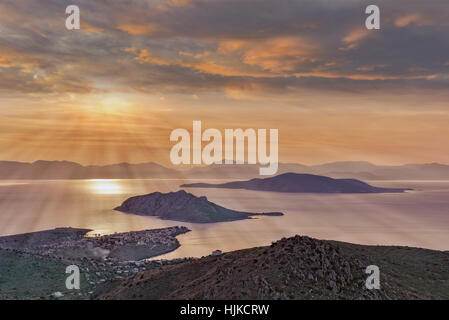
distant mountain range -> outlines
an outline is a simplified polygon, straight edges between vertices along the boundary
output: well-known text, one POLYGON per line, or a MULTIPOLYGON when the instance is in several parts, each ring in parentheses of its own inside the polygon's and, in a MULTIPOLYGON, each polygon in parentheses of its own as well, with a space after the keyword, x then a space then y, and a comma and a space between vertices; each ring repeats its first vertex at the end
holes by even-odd
POLYGON ((161 219, 197 223, 210 223, 248 219, 252 216, 262 215, 279 216, 284 215, 280 212, 262 213, 253 213, 237 211, 225 208, 209 201, 205 196, 199 197, 181 190, 177 192, 164 193, 156 192, 150 194, 132 197, 124 201, 122 205, 114 209, 123 212, 146 216, 156 216, 161 219))
MULTIPOLYGON (((279 163, 277 175, 290 172, 299 173, 321 175, 337 178, 350 178, 366 180, 449 180, 449 165, 435 163, 421 164, 409 164, 394 166, 383 166, 361 161, 343 161, 309 166, 301 164, 291 163, 279 163)), ((259 177, 259 165, 250 165, 246 164, 233 166, 225 165, 211 165, 207 167, 200 167, 194 168, 188 171, 189 176, 193 178, 208 178, 241 179, 259 177)))
POLYGON ((184 184, 180 187, 201 188, 216 188, 239 189, 292 193, 396 193, 403 192, 407 189, 389 188, 384 188, 374 187, 362 181, 354 179, 335 179, 323 176, 307 174, 286 173, 278 176, 262 179, 258 178, 245 181, 238 181, 221 184, 212 184, 204 183, 184 184))
MULTIPOLYGON (((41 160, 31 163, 8 161, 0 161, 0 179, 121 179, 157 178, 220 179, 246 179, 259 177, 259 165, 223 165, 225 164, 175 169, 165 167, 153 162, 135 164, 123 163, 100 166, 83 166, 75 162, 63 161, 46 161, 41 160)), ((289 172, 330 176, 334 178, 350 178, 366 180, 449 180, 449 165, 435 163, 421 164, 410 164, 394 166, 381 166, 372 164, 368 162, 333 162, 320 165, 309 166, 292 163, 280 163, 277 175, 289 172)))
POLYGON ((153 162, 137 164, 122 163, 102 166, 83 166, 75 162, 63 161, 46 161, 41 160, 31 163, 0 161, 0 179, 90 179, 101 178, 105 179, 146 178, 178 178, 182 176, 175 170, 167 168, 153 162))

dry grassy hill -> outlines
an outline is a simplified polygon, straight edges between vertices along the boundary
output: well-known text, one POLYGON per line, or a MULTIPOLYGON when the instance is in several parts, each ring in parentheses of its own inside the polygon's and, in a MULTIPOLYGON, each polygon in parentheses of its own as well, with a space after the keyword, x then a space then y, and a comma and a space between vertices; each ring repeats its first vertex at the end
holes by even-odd
POLYGON ((449 299, 449 253, 415 248, 383 246, 366 246, 328 241, 323 241, 305 237, 296 236, 288 239, 284 239, 269 246, 236 251, 217 256, 211 256, 174 266, 165 267, 139 274, 114 285, 105 292, 98 292, 99 297, 103 299, 449 299), (373 264, 379 265, 381 273, 381 290, 366 290, 365 281, 368 275, 364 273, 366 266, 373 264))

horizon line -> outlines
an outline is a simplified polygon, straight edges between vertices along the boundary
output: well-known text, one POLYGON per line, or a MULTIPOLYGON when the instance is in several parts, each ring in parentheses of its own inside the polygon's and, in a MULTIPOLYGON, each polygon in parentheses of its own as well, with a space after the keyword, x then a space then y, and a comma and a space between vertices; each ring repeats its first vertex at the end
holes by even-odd
MULTIPOLYGON (((0 160, 0 163, 8 162, 13 163, 29 164, 33 164, 37 162, 62 162, 71 163, 79 165, 83 167, 100 167, 116 165, 132 165, 153 164, 169 169, 175 169, 178 167, 206 167, 214 165, 230 165, 224 163, 224 158, 221 163, 215 163, 210 165, 198 164, 183 164, 175 166, 170 167, 155 161, 139 162, 134 163, 128 162, 120 162, 105 164, 83 164, 76 161, 68 160, 47 160, 39 159, 31 162, 15 160, 0 160)), ((369 161, 363 160, 339 160, 335 161, 323 162, 316 164, 305 164, 298 162, 277 162, 278 165, 299 165, 309 167, 319 166, 331 164, 344 163, 363 163, 368 164, 379 167, 383 166, 394 167, 398 166, 417 165, 440 165, 449 166, 449 164, 433 161, 434 162, 414 163, 413 162, 398 164, 377 164, 369 161)), ((255 166, 259 164, 249 164, 245 162, 244 165, 251 165, 255 166)))

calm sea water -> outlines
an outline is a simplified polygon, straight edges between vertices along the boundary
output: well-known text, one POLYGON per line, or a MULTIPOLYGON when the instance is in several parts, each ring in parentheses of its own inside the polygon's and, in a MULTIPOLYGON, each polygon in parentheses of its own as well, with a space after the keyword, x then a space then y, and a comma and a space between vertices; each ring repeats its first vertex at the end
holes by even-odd
POLYGON ((182 246, 177 250, 164 256, 166 258, 207 255, 217 249, 227 251, 269 244, 273 241, 297 234, 324 239, 329 239, 364 244, 402 245, 444 250, 449 250, 449 181, 392 181, 370 182, 374 185, 388 187, 410 187, 416 190, 402 194, 331 195, 319 194, 291 194, 219 189, 185 189, 196 195, 205 195, 213 202, 232 209, 257 212, 282 211, 286 215, 282 217, 265 217, 249 220, 211 224, 193 224, 125 214, 112 210, 128 197, 158 191, 162 192, 177 191, 182 183, 194 182, 194 180, 63 180, 41 181, 0 181, 0 236, 63 227, 89 228, 100 234, 182 225, 189 227, 193 231, 178 237, 182 246))

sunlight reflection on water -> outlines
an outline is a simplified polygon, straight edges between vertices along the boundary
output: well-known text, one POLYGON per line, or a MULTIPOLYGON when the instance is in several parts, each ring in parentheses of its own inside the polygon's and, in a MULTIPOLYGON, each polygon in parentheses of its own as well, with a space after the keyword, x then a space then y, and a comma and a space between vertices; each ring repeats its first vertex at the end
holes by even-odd
POLYGON ((93 193, 98 194, 119 194, 124 193, 120 184, 120 180, 116 179, 91 179, 87 181, 90 183, 89 188, 93 193))
POLYGON ((197 181, 185 180, 142 179, 138 180, 116 179, 112 180, 97 179, 87 180, 2 181, 3 185, 0 189, 0 236, 63 227, 92 228, 92 233, 104 234, 184 225, 193 231, 179 236, 181 247, 163 258, 206 255, 217 249, 227 251, 265 245, 284 237, 300 234, 322 239, 329 239, 364 244, 405 245, 444 250, 449 250, 449 182, 383 181, 372 182, 373 185, 387 187, 412 187, 415 191, 402 194, 360 194, 356 195, 292 194, 238 190, 214 189, 186 189, 197 196, 206 195, 210 201, 231 209, 253 212, 281 211, 286 215, 282 217, 260 217, 256 219, 210 224, 195 224, 163 220, 118 212, 113 209, 131 196, 146 194, 157 191, 162 192, 178 191, 180 184, 197 181))

